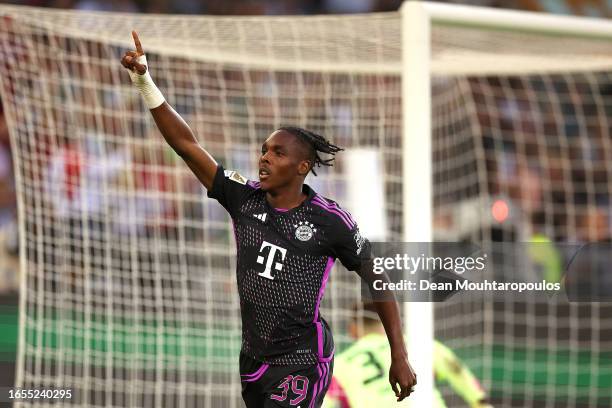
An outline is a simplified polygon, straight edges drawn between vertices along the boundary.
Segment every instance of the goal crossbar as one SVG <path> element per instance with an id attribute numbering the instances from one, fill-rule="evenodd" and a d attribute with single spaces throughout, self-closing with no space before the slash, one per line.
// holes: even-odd
<path id="1" fill-rule="evenodd" d="M 181 16 L 187 26 L 186 31 L 197 31 L 197 36 L 187 39 L 179 32 L 169 38 L 157 15 L 143 16 L 136 21 L 132 15 L 101 12 L 81 13 L 76 19 L 74 13 L 62 10 L 43 10 L 26 6 L 0 5 L 0 14 L 48 32 L 72 38 L 88 39 L 94 41 L 104 38 L 104 42 L 123 48 L 132 46 L 120 27 L 137 29 L 147 41 L 147 51 L 172 57 L 188 56 L 192 60 L 253 69 L 308 72 L 339 73 L 348 71 L 364 74 L 370 73 L 400 75 L 402 71 L 401 48 L 401 15 L 397 12 L 342 16 L 352 24 L 358 24 L 361 28 L 360 32 L 346 31 L 342 24 L 333 24 L 333 16 L 269 17 L 229 17 Z M 540 72 L 585 71 L 602 70 L 612 67 L 612 48 L 606 43 L 612 36 L 612 23 L 594 18 L 549 15 L 540 13 L 491 9 L 480 7 L 418 2 L 432 27 L 449 27 L 473 29 L 512 34 L 527 34 L 576 40 L 599 41 L 601 50 L 587 59 L 578 55 L 558 54 L 553 50 L 545 54 L 523 56 L 525 63 L 519 68 Z M 516 72 L 511 63 L 517 53 L 508 51 L 493 58 L 473 49 L 463 49 L 460 53 L 449 51 L 442 53 L 432 53 L 430 68 L 433 76 L 464 75 L 484 75 L 483 68 L 490 74 Z M 339 38 L 323 45 L 315 38 L 308 42 L 306 33 L 297 29 L 284 39 L 268 29 L 275 24 L 282 25 L 297 18 L 304 27 L 316 27 L 326 33 L 326 38 Z M 379 43 L 382 29 L 386 38 L 395 38 L 395 41 Z M 246 24 L 250 27 L 248 33 L 237 28 Z M 357 44 L 347 52 L 344 46 L 348 43 Z M 434 35 L 431 42 L 434 47 L 437 40 Z M 43 17 L 52 14 L 53 18 Z"/>

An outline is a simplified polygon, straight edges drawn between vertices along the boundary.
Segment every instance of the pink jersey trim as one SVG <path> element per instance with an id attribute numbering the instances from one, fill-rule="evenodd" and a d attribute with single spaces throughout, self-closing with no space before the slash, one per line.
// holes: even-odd
<path id="1" fill-rule="evenodd" d="M 318 295 L 317 300 L 313 322 L 317 322 L 319 317 L 319 311 L 320 303 L 324 294 L 325 288 L 328 281 L 330 272 L 336 259 L 332 257 L 328 257 L 327 263 L 324 272 L 320 288 Z"/>
<path id="2" fill-rule="evenodd" d="M 312 390 L 313 390 L 313 394 L 309 405 L 309 408 L 313 408 L 315 405 L 316 398 L 318 393 L 318 386 L 321 380 L 322 376 L 321 363 L 317 365 L 317 369 L 319 377 L 315 383 Z"/>
<path id="3" fill-rule="evenodd" d="M 347 217 L 349 221 L 353 224 L 357 224 L 356 223 L 349 212 L 343 209 L 336 203 L 327 199 L 324 197 L 317 194 L 316 194 L 314 198 L 316 198 L 327 206 L 331 208 L 333 208 L 339 211 Z"/>
<path id="4" fill-rule="evenodd" d="M 323 276 L 322 281 L 317 300 L 313 322 L 315 324 L 317 335 L 318 357 L 319 361 L 322 362 L 330 361 L 333 356 L 333 350 L 329 357 L 323 357 L 323 331 L 322 324 L 319 320 L 319 315 L 320 303 L 324 294 L 325 290 L 329 277 L 330 272 L 333 267 L 335 260 L 336 259 L 332 257 L 328 257 L 328 259 Z"/>
<path id="5" fill-rule="evenodd" d="M 259 189 L 260 187 L 260 183 L 256 181 L 248 180 L 247 183 L 248 186 L 255 189 Z"/>
<path id="6" fill-rule="evenodd" d="M 329 375 L 329 363 L 318 363 L 317 369 L 319 374 L 319 378 L 315 384 L 313 388 L 313 395 L 308 408 L 314 408 L 316 405 L 317 398 L 319 394 L 324 388 L 326 386 Z"/>
<path id="7" fill-rule="evenodd" d="M 350 215 L 345 211 L 341 209 L 336 205 L 326 204 L 327 203 L 318 196 L 316 196 L 310 201 L 315 205 L 319 206 L 327 211 L 338 215 L 349 229 L 350 230 L 354 229 L 355 224 Z"/>
<path id="8" fill-rule="evenodd" d="M 243 377 L 242 381 L 247 382 L 254 382 L 260 379 L 268 369 L 270 365 L 266 364 L 262 364 L 262 366 L 255 372 L 251 374 L 240 375 Z"/>

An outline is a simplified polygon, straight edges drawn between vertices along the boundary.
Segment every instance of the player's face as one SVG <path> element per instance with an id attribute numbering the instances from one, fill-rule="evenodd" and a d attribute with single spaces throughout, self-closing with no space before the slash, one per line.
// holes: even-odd
<path id="1" fill-rule="evenodd" d="M 304 148 L 299 142 L 294 135 L 282 130 L 278 130 L 271 134 L 271 136 L 263 143 L 259 163 L 259 176 L 261 188 L 266 191 L 272 191 L 280 187 L 286 186 L 296 182 L 296 178 L 305 176 L 308 171 L 308 162 L 304 160 Z"/>

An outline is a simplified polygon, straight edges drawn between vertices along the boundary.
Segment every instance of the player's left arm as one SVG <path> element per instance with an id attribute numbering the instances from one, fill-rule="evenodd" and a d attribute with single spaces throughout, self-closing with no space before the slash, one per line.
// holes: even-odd
<path id="1" fill-rule="evenodd" d="M 378 314 L 384 327 L 390 345 L 391 353 L 391 364 L 389 372 L 389 381 L 399 402 L 409 395 L 413 391 L 413 387 L 417 384 L 416 375 L 408 360 L 407 350 L 404 341 L 398 304 L 394 301 L 386 301 L 382 302 L 374 302 Z"/>
<path id="2" fill-rule="evenodd" d="M 409 362 L 403 336 L 399 308 L 392 294 L 388 293 L 372 293 L 374 280 L 388 280 L 387 275 L 374 274 L 370 244 L 368 240 L 362 237 L 356 224 L 348 225 L 338 226 L 339 235 L 334 247 L 337 256 L 347 269 L 357 272 L 370 289 L 378 314 L 385 329 L 390 346 L 392 359 L 389 374 L 389 381 L 398 401 L 400 401 L 409 396 L 417 382 L 415 373 Z"/>

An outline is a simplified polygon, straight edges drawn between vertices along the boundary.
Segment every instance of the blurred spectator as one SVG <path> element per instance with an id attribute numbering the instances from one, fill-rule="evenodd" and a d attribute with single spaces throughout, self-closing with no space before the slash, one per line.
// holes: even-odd
<path id="1" fill-rule="evenodd" d="M 148 13 L 155 13 L 160 14 L 165 13 L 188 14 L 202 14 L 206 13 L 205 2 L 198 0 L 176 0 L 172 1 L 168 0 L 150 0 L 146 2 L 145 1 L 143 10 Z"/>
<path id="2" fill-rule="evenodd" d="M 52 153 L 45 179 L 45 191 L 52 204 L 62 230 L 57 240 L 68 239 L 68 261 L 73 267 L 71 271 L 71 284 L 76 285 L 81 284 L 82 270 L 88 268 L 93 271 L 102 271 L 105 254 L 105 243 L 108 238 L 109 224 L 112 219 L 109 209 L 112 204 L 105 187 L 121 173 L 127 164 L 128 156 L 124 151 L 110 148 L 103 140 L 102 136 L 96 133 L 86 133 L 82 138 L 82 145 L 69 139 L 63 141 Z"/>
<path id="3" fill-rule="evenodd" d="M 49 6 L 55 8 L 67 9 L 72 8 L 74 4 L 74 0 L 54 0 L 50 1 Z"/>
<path id="4" fill-rule="evenodd" d="M 6 292 L 16 292 L 19 287 L 19 259 L 16 240 L 17 236 L 17 225 L 14 220 L 13 223 L 0 227 L 0 295 Z"/>
<path id="5" fill-rule="evenodd" d="M 139 11 L 138 7 L 130 0 L 80 0 L 74 5 L 74 9 L 81 10 L 93 11 L 92 10 L 98 11 L 129 12 L 134 13 Z"/>
<path id="6" fill-rule="evenodd" d="M 577 235 L 579 242 L 610 242 L 610 219 L 606 208 L 596 206 L 598 207 L 590 207 L 582 214 L 578 216 L 577 229 Z"/>
<path id="7" fill-rule="evenodd" d="M 175 0 L 58 0 L 0 0 L 0 2 L 42 7 L 71 8 L 86 10 L 129 12 L 163 13 L 226 15 L 294 15 L 305 14 L 386 12 L 398 10 L 403 0 Z M 446 3 L 486 7 L 519 9 L 560 14 L 570 14 L 594 17 L 612 17 L 612 11 L 606 0 L 430 0 Z"/>
<path id="8" fill-rule="evenodd" d="M 375 0 L 324 0 L 324 10 L 328 13 L 333 13 L 331 14 L 339 13 L 343 14 L 354 13 L 363 13 L 368 12 L 374 9 L 376 2 Z"/>
<path id="9" fill-rule="evenodd" d="M 10 147 L 8 128 L 1 102 L 0 103 L 0 227 L 10 222 L 15 217 L 16 201 L 14 179 L 12 169 L 12 161 Z"/>
<path id="10" fill-rule="evenodd" d="M 125 168 L 124 174 L 119 179 L 118 190 L 127 192 L 127 194 L 119 194 L 113 201 L 113 228 L 115 233 L 127 235 L 135 231 L 138 235 L 148 237 L 153 236 L 156 227 L 167 230 L 172 228 L 175 223 L 176 215 L 176 209 L 170 193 L 176 193 L 175 185 L 169 165 L 172 159 L 164 145 L 147 143 L 137 143 L 132 146 L 130 166 Z"/>
<path id="11" fill-rule="evenodd" d="M 8 0 L 6 1 L 0 1 L 0 3 L 4 3 L 15 4 L 30 6 L 36 7 L 40 7 L 49 6 L 51 2 L 47 0 Z"/>
<path id="12" fill-rule="evenodd" d="M 402 1 L 400 0 L 377 0 L 373 11 L 380 12 L 387 12 L 394 11 L 398 10 L 401 5 Z"/>
<path id="13" fill-rule="evenodd" d="M 505 0 L 433 0 L 440 2 L 457 4 L 474 6 L 487 7 L 512 7 L 512 2 Z"/>
<path id="14" fill-rule="evenodd" d="M 1 102 L 0 103 L 0 293 L 3 292 L 17 289 L 18 281 L 17 233 L 16 218 L 16 199 L 8 128 Z"/>
<path id="15" fill-rule="evenodd" d="M 609 18 L 611 15 L 607 0 L 518 0 L 518 6 L 526 10 L 552 13 L 557 14 L 571 14 L 580 16 L 597 17 L 604 17 Z"/>
<path id="16" fill-rule="evenodd" d="M 0 226 L 0 294 L 6 292 L 17 291 L 19 286 L 19 262 L 18 239 L 18 229 L 17 222 L 14 218 L 10 223 Z"/>
<path id="17" fill-rule="evenodd" d="M 282 15 L 303 14 L 307 13 L 308 9 L 303 1 L 297 0 L 287 0 L 282 2 L 271 0 L 265 0 L 265 6 L 264 14 L 271 15 Z"/>
<path id="18" fill-rule="evenodd" d="M 100 219 L 104 210 L 103 192 L 98 189 L 100 185 L 119 174 L 126 165 L 127 161 L 126 153 L 122 151 L 107 151 L 100 136 L 88 133 L 85 137 L 84 149 L 69 140 L 53 153 L 47 174 L 46 189 L 52 201 L 57 215 L 63 218 L 75 218 L 80 220 L 85 214 Z"/>
<path id="19" fill-rule="evenodd" d="M 547 230 L 552 230 L 552 224 L 547 222 L 544 211 L 537 211 L 531 218 L 531 224 L 532 232 L 529 241 L 528 251 L 537 279 L 543 279 L 549 282 L 560 282 L 562 277 L 563 269 L 563 259 L 559 250 L 549 235 Z"/>
<path id="20" fill-rule="evenodd" d="M 589 208 L 582 214 L 578 216 L 577 225 L 578 240 L 582 244 L 570 260 L 564 279 L 565 290 L 570 301 L 584 301 L 588 302 L 599 301 L 612 302 L 612 275 L 609 271 L 612 260 L 610 225 L 609 213 L 607 208 L 595 206 Z"/>

